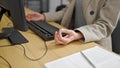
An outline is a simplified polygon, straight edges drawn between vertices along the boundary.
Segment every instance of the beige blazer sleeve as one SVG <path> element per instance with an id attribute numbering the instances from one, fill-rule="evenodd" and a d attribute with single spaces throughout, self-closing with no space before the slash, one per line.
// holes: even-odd
<path id="1" fill-rule="evenodd" d="M 99 41 L 110 36 L 117 24 L 118 18 L 119 20 L 120 12 L 120 1 L 118 0 L 107 0 L 103 6 L 100 10 L 98 13 L 97 11 L 98 15 L 94 21 L 93 20 L 92 24 L 88 23 L 89 24 L 76 29 L 77 30 L 78 30 L 83 34 L 85 38 L 85 42 L 95 41 Z M 85 19 L 89 18 L 90 20 L 90 17 L 88 17 Z"/>
<path id="2" fill-rule="evenodd" d="M 65 11 L 65 9 L 62 10 L 57 12 L 52 12 L 44 13 L 45 17 L 46 17 L 45 20 L 48 21 L 58 21 L 62 19 Z"/>
<path id="3" fill-rule="evenodd" d="M 63 17 L 66 12 L 66 11 L 68 8 L 70 3 L 68 4 L 67 5 L 64 9 L 57 12 L 50 12 L 44 13 L 45 17 L 46 17 L 46 21 L 57 21 L 62 20 Z M 70 1 L 69 0 L 69 2 L 70 2 Z"/>

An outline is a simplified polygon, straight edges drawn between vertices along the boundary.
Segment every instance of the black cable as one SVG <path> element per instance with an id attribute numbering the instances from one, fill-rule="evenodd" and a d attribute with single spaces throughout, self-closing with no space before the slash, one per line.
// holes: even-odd
<path id="1" fill-rule="evenodd" d="M 24 46 L 25 45 L 20 44 L 21 46 L 22 48 L 23 46 L 24 52 L 25 57 L 26 57 L 31 60 L 33 61 L 37 61 L 43 58 L 46 54 L 48 50 L 47 46 L 45 41 L 44 40 L 45 49 L 45 53 L 44 51 L 43 55 L 38 58 L 34 59 L 29 57 L 30 56 L 27 56 L 26 50 Z M 12 68 L 12 67 L 8 61 L 4 58 L 1 56 L 0 56 L 9 66 L 11 68 Z M 8 47 L 13 45 L 3 45 L 1 46 L 0 47 Z"/>
<path id="2" fill-rule="evenodd" d="M 13 67 L 10 65 L 10 64 L 4 57 L 0 56 L 9 66 L 11 68 Z M 0 47 L 8 47 L 13 45 L 0 45 Z"/>
<path id="3" fill-rule="evenodd" d="M 48 50 L 47 46 L 45 41 L 44 40 L 45 49 L 45 53 L 44 51 L 43 55 L 38 58 L 34 59 L 29 57 L 30 56 L 27 56 L 26 50 L 24 46 L 25 45 L 20 44 L 23 49 L 24 49 L 24 53 L 25 57 L 26 57 L 30 60 L 35 61 L 37 61 L 43 58 L 46 54 Z"/>
<path id="4" fill-rule="evenodd" d="M 7 61 L 4 57 L 0 56 L 9 66 L 9 68 L 12 68 L 11 64 Z"/>

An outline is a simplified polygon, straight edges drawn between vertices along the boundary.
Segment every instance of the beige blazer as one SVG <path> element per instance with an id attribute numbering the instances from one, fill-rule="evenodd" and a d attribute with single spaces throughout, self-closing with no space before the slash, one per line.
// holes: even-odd
<path id="1" fill-rule="evenodd" d="M 119 18 L 120 8 L 119 9 L 120 5 L 120 0 L 83 0 L 83 11 L 84 15 L 87 25 L 80 27 L 74 30 L 79 30 L 84 36 L 85 39 L 84 42 L 88 42 L 95 41 L 97 43 L 98 43 L 111 50 L 112 46 L 111 39 L 111 34 L 116 26 L 117 22 Z M 61 25 L 66 26 L 64 27 L 68 27 L 70 25 L 73 12 L 73 9 L 75 4 L 75 0 L 69 0 L 71 1 L 70 4 L 68 4 L 66 8 L 58 12 L 45 13 L 46 19 L 46 21 L 55 21 L 63 19 L 62 20 Z"/>

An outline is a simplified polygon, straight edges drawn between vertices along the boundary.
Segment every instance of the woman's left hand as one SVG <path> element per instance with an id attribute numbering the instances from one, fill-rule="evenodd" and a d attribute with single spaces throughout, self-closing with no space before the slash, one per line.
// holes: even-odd
<path id="1" fill-rule="evenodd" d="M 83 35 L 79 32 L 76 33 L 74 30 L 62 29 L 61 29 L 57 32 L 55 32 L 55 37 L 54 35 L 55 42 L 57 45 L 60 44 L 67 44 L 75 40 L 79 40 L 83 38 Z M 61 34 L 65 33 L 67 35 L 64 36 Z"/>

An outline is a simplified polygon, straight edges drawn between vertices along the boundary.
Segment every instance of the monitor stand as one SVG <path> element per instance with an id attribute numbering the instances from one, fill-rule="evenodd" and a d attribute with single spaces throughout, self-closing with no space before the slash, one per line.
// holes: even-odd
<path id="1" fill-rule="evenodd" d="M 1 7 L 0 8 L 0 22 L 1 20 L 1 19 L 3 15 L 7 10 Z"/>
<path id="2" fill-rule="evenodd" d="M 13 28 L 3 28 L 2 31 L 2 33 L 0 33 L 0 39 L 4 39 L 9 37 L 11 34 L 13 30 Z"/>
<path id="3" fill-rule="evenodd" d="M 13 28 L 3 28 L 2 32 L 3 31 L 4 32 L 0 33 L 0 39 L 3 39 L 7 38 L 11 43 L 13 45 L 25 43 L 29 42 L 28 41 L 19 31 Z"/>

